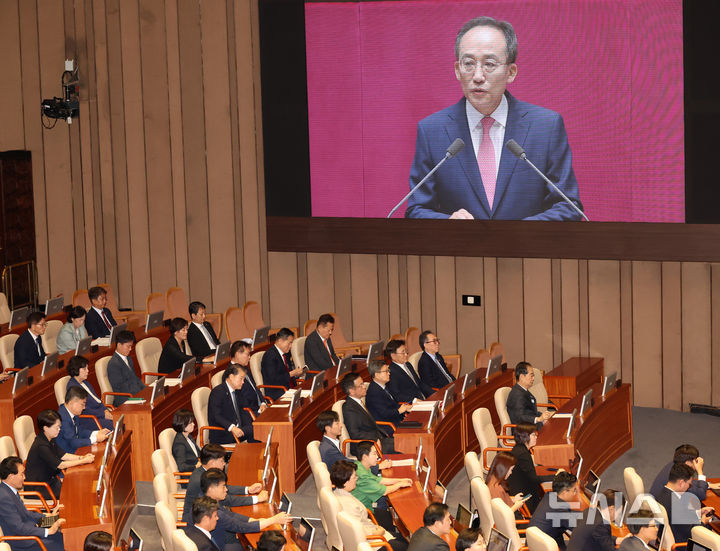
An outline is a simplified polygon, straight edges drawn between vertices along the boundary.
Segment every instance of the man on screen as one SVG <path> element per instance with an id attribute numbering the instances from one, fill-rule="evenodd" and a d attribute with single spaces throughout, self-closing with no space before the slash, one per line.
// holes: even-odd
<path id="1" fill-rule="evenodd" d="M 526 152 L 529 159 L 581 209 L 577 182 L 572 167 L 571 153 L 562 117 L 555 112 L 517 100 L 505 89 L 517 76 L 517 38 L 511 24 L 488 17 L 478 17 L 467 22 L 458 33 L 455 46 L 455 73 L 465 96 L 456 104 L 419 121 L 415 155 L 410 174 L 410 188 L 414 187 L 445 155 L 449 145 L 459 136 L 466 144 L 456 158 L 448 161 L 409 199 L 406 217 L 416 218 L 567 220 L 580 220 L 580 216 L 525 163 L 513 155 L 504 145 L 513 138 Z"/>

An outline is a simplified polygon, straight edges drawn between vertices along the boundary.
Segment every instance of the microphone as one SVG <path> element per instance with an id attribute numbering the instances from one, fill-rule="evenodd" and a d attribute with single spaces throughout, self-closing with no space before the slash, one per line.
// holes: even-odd
<path id="1" fill-rule="evenodd" d="M 416 185 L 412 189 L 389 213 L 386 218 L 390 218 L 402 204 L 410 198 L 440 167 L 444 162 L 456 156 L 465 146 L 465 142 L 460 138 L 456 138 L 448 148 L 445 155 L 425 177 Z"/>
<path id="2" fill-rule="evenodd" d="M 523 148 L 514 140 L 510 139 L 506 144 L 506 147 L 517 157 L 527 162 L 530 167 L 548 184 L 578 213 L 587 221 L 589 222 L 588 218 L 580 208 L 572 201 L 549 179 L 529 160 Z"/>

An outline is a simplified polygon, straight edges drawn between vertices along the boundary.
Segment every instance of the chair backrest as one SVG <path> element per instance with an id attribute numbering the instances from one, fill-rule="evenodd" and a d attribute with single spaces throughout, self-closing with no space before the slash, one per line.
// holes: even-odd
<path id="1" fill-rule="evenodd" d="M 487 448 L 493 448 L 498 447 L 498 442 L 497 435 L 494 428 L 489 410 L 486 408 L 478 408 L 473 411 L 472 418 L 472 422 L 475 433 L 480 445 L 481 459 L 483 456 L 483 450 Z M 492 462 L 497 452 L 493 451 L 489 451 L 486 455 L 486 463 L 480 462 L 485 471 L 485 465 L 489 466 Z"/>
<path id="2" fill-rule="evenodd" d="M 261 368 L 261 364 L 262 358 L 265 352 L 261 351 L 255 353 L 251 355 L 249 364 L 252 375 L 257 385 L 264 385 Z M 262 390 L 264 395 L 264 389 L 260 389 Z"/>
<path id="3" fill-rule="evenodd" d="M 490 357 L 495 357 L 499 355 L 502 355 L 501 363 L 506 363 L 506 359 L 504 355 L 504 346 L 499 342 L 494 342 L 490 345 L 489 352 Z"/>
<path id="4" fill-rule="evenodd" d="M 174 519 L 179 519 L 179 514 L 178 502 L 175 496 L 177 490 L 177 485 L 172 474 L 165 472 L 158 472 L 153 479 L 153 491 L 156 502 L 163 502 L 169 507 Z"/>
<path id="5" fill-rule="evenodd" d="M 165 296 L 161 293 L 150 293 L 146 299 L 146 313 L 148 314 L 153 313 L 159 311 L 166 311 Z M 164 315 L 164 318 L 168 318 L 167 311 Z"/>
<path id="6" fill-rule="evenodd" d="M 644 482 L 640 476 L 633 467 L 626 467 L 623 472 L 623 477 L 626 491 L 626 495 L 631 507 L 632 507 L 636 500 L 637 496 L 641 495 L 645 493 Z"/>
<path id="7" fill-rule="evenodd" d="M 691 538 L 701 544 L 715 551 L 720 551 L 720 535 L 711 530 L 708 530 L 701 526 L 696 526 L 691 529 Z"/>
<path id="8" fill-rule="evenodd" d="M 0 361 L 4 369 L 14 368 L 14 347 L 15 343 L 19 337 L 19 335 L 12 333 L 4 336 L 0 337 Z"/>
<path id="9" fill-rule="evenodd" d="M 549 403 L 548 394 L 543 379 L 544 371 L 533 367 L 535 377 L 533 385 L 528 389 L 534 396 L 538 404 Z M 543 406 L 538 406 L 538 410 L 542 412 L 548 409 Z"/>
<path id="10" fill-rule="evenodd" d="M 556 540 L 544 532 L 539 528 L 535 526 L 527 528 L 526 535 L 526 544 L 530 551 L 558 551 L 559 549 Z"/>
<path id="11" fill-rule="evenodd" d="M 492 498 L 489 489 L 481 477 L 474 477 L 470 483 L 471 495 L 479 516 L 481 530 L 485 541 L 488 541 L 492 527 L 494 526 L 494 521 L 491 503 Z"/>
<path id="12" fill-rule="evenodd" d="M 17 456 L 17 452 L 12 437 L 6 435 L 1 437 L 0 438 L 0 461 L 10 456 Z"/>
<path id="13" fill-rule="evenodd" d="M 8 543 L 4 542 L 0 542 L 0 551 L 12 551 L 12 550 Z M 368 546 L 367 547 L 367 551 L 371 551 L 373 549 Z M 8 323 L 6 322 L 1 322 L 4 323 Z"/>
<path id="14" fill-rule="evenodd" d="M 508 505 L 501 498 L 492 498 L 491 503 L 492 515 L 498 530 L 511 539 L 510 551 L 518 551 L 522 545 L 520 537 L 516 527 L 514 514 Z"/>
<path id="15" fill-rule="evenodd" d="M 149 372 L 157 372 L 160 355 L 162 354 L 162 345 L 160 340 L 156 337 L 147 337 L 137 342 L 135 349 L 138 362 L 141 374 Z M 153 382 L 148 379 L 148 383 Z"/>
<path id="16" fill-rule="evenodd" d="M 81 306 L 87 310 L 89 310 L 92 306 L 87 289 L 79 289 L 74 292 L 72 298 L 72 303 L 73 307 L 77 306 Z"/>
<path id="17" fill-rule="evenodd" d="M 358 547 L 356 551 L 373 551 L 373 549 L 369 543 L 365 542 L 361 542 Z"/>
<path id="18" fill-rule="evenodd" d="M 346 338 L 343 332 L 339 316 L 335 313 L 331 313 L 331 314 L 335 321 L 334 326 L 332 337 L 332 341 L 335 348 L 349 347 L 349 342 Z"/>
<path id="19" fill-rule="evenodd" d="M 306 451 L 309 463 L 311 466 L 322 461 L 321 455 L 319 451 L 320 441 L 314 440 L 307 444 Z"/>
<path id="20" fill-rule="evenodd" d="M 421 357 L 423 352 L 419 351 L 414 353 L 408 358 L 408 360 L 416 371 L 418 370 L 418 366 L 420 357 Z"/>
<path id="21" fill-rule="evenodd" d="M 49 320 L 44 334 L 41 336 L 44 350 L 48 354 L 57 353 L 57 337 L 64 324 L 59 320 Z"/>
<path id="22" fill-rule="evenodd" d="M 511 423 L 506 404 L 508 396 L 511 390 L 511 387 L 500 387 L 495 391 L 494 398 L 497 413 L 500 420 L 501 427 Z"/>
<path id="23" fill-rule="evenodd" d="M 33 419 L 28 415 L 22 415 L 13 421 L 13 433 L 19 456 L 23 461 L 27 460 L 29 450 L 35 438 L 36 434 Z"/>
<path id="24" fill-rule="evenodd" d="M 160 450 L 164 451 L 169 461 L 171 472 L 177 472 L 179 469 L 172 453 L 172 447 L 176 432 L 173 428 L 167 428 L 162 430 L 158 436 L 158 442 Z"/>
<path id="25" fill-rule="evenodd" d="M 106 300 L 107 298 L 106 306 L 111 312 L 114 318 L 123 317 L 120 311 L 113 289 L 111 285 L 107 283 L 102 283 L 98 285 L 106 290 Z"/>
<path id="26" fill-rule="evenodd" d="M 158 501 L 155 506 L 155 514 L 156 520 L 161 536 L 162 547 L 166 551 L 174 551 L 174 547 L 172 539 L 173 532 L 176 528 L 176 519 L 172 517 L 174 516 L 168 505 L 163 501 Z"/>
<path id="27" fill-rule="evenodd" d="M 672 531 L 667 512 L 663 505 L 652 499 L 652 502 L 649 498 L 647 501 L 651 503 L 651 509 L 655 510 L 659 509 L 662 515 L 664 527 L 663 534 L 663 547 L 660 551 L 670 551 L 676 542 Z"/>
<path id="28" fill-rule="evenodd" d="M 330 478 L 329 472 L 325 463 L 321 461 L 310 464 L 316 489 L 316 494 L 317 506 L 321 508 L 320 497 L 321 491 L 324 489 L 328 489 L 332 490 L 332 484 Z M 325 518 L 322 518 L 323 529 L 328 533 L 328 529 Z"/>
<path id="29" fill-rule="evenodd" d="M 465 455 L 464 461 L 466 473 L 469 482 L 476 477 L 480 477 L 481 479 L 485 476 L 479 459 L 477 453 L 473 451 L 468 451 Z"/>
<path id="30" fill-rule="evenodd" d="M 166 318 L 172 318 L 179 317 L 190 321 L 189 311 L 188 309 L 189 303 L 183 289 L 178 287 L 170 287 L 167 291 L 165 297 L 166 301 Z"/>
<path id="31" fill-rule="evenodd" d="M 180 529 L 177 529 L 173 531 L 172 539 L 174 551 L 198 551 L 198 549 L 194 542 L 186 535 L 184 531 Z"/>
<path id="32" fill-rule="evenodd" d="M 167 473 L 172 476 L 173 471 L 171 469 L 166 452 L 162 449 L 157 449 L 152 452 L 151 457 L 151 463 L 154 475 L 157 475 L 163 473 Z"/>
<path id="33" fill-rule="evenodd" d="M 96 376 L 101 393 L 109 392 L 113 392 L 107 373 L 107 367 L 110 360 L 113 356 L 106 356 L 97 360 L 94 367 Z"/>
<path id="34" fill-rule="evenodd" d="M 66 375 L 57 380 L 54 385 L 54 391 L 56 399 L 58 406 L 64 403 L 67 386 L 70 376 Z"/>
<path id="35" fill-rule="evenodd" d="M 11 315 L 11 313 L 5 293 L 0 293 L 0 324 L 9 323 Z"/>
<path id="36" fill-rule="evenodd" d="M 334 494 L 331 487 L 323 487 L 319 492 L 319 504 L 322 517 L 324 521 L 324 525 L 327 527 L 326 532 L 327 537 L 325 546 L 329 549 L 335 548 L 341 551 L 343 550 L 343 542 L 339 531 L 337 517 L 341 510 L 339 501 Z"/>
<path id="37" fill-rule="evenodd" d="M 338 414 L 342 429 L 340 439 L 341 447 L 341 451 L 344 451 L 342 447 L 342 443 L 346 440 L 350 438 L 349 434 L 346 427 L 344 423 L 342 408 L 345 402 L 345 399 L 336 401 L 333 405 L 331 409 Z"/>
<path id="38" fill-rule="evenodd" d="M 303 334 L 304 336 L 308 336 L 314 331 L 315 331 L 317 324 L 317 320 L 315 319 L 311 319 L 306 322 L 303 327 Z M 8 318 L 9 320 L 9 315 Z"/>
<path id="39" fill-rule="evenodd" d="M 291 354 L 293 362 L 296 367 L 300 367 L 305 365 L 304 352 L 304 348 L 306 337 L 302 336 L 294 339 L 291 346 Z"/>
<path id="40" fill-rule="evenodd" d="M 476 370 L 482 368 L 488 368 L 489 362 L 491 357 L 488 351 L 484 349 L 479 349 L 475 354 L 474 362 L 474 366 Z"/>
<path id="41" fill-rule="evenodd" d="M 245 338 L 250 338 L 253 336 L 253 332 L 248 329 L 246 325 L 242 309 L 237 307 L 231 307 L 226 310 L 225 315 L 225 329 L 228 340 L 231 342 Z"/>
<path id="42" fill-rule="evenodd" d="M 222 383 L 222 378 L 224 374 L 224 371 L 218 371 L 218 372 L 214 374 L 211 378 L 211 388 L 215 388 L 217 386 Z"/>
<path id="43" fill-rule="evenodd" d="M 192 392 L 191 397 L 191 404 L 197 427 L 207 426 L 209 425 L 208 416 L 208 402 L 211 389 L 207 387 L 199 387 Z M 209 431 L 205 430 L 203 435 L 198 432 L 199 441 L 204 443 L 207 442 L 207 434 Z"/>
<path id="44" fill-rule="evenodd" d="M 419 328 L 410 326 L 406 331 L 403 337 L 405 341 L 406 346 L 409 356 L 419 351 L 422 352 L 422 349 L 419 343 L 419 338 L 421 331 Z"/>
<path id="45" fill-rule="evenodd" d="M 357 549 L 360 543 L 367 541 L 362 527 L 359 521 L 354 518 L 344 511 L 339 511 L 336 518 L 337 518 L 338 529 L 343 545 L 344 549 L 351 550 Z"/>
<path id="46" fill-rule="evenodd" d="M 265 326 L 266 324 L 263 319 L 262 314 L 262 310 L 258 302 L 254 301 L 247 301 L 242 308 L 245 324 L 251 334 L 257 329 Z"/>

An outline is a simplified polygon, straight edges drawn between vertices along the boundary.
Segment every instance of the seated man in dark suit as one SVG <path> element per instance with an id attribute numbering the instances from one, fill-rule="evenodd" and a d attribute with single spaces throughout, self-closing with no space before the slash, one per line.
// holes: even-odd
<path id="1" fill-rule="evenodd" d="M 411 405 L 406 403 L 400 404 L 394 399 L 392 395 L 387 389 L 388 384 L 391 379 L 390 368 L 380 360 L 372 360 L 368 365 L 368 370 L 372 379 L 367 389 L 365 402 L 368 410 L 376 421 L 381 421 L 391 423 L 396 427 L 403 421 L 405 413 L 411 410 Z M 389 434 L 393 434 L 393 428 L 383 424 Z"/>
<path id="2" fill-rule="evenodd" d="M 46 355 L 42 343 L 42 335 L 45 333 L 47 325 L 44 314 L 40 312 L 33 312 L 25 318 L 29 329 L 19 336 L 14 345 L 14 367 L 17 369 L 34 366 L 43 361 Z"/>
<path id="3" fill-rule="evenodd" d="M 408 357 L 407 348 L 404 341 L 400 340 L 392 340 L 387 343 L 385 351 L 386 356 L 389 356 L 392 362 L 390 365 L 390 381 L 388 384 L 388 389 L 397 402 L 402 402 L 411 403 L 415 400 L 424 400 L 434 392 L 432 388 L 420 379 L 412 365 L 407 361 Z"/>
<path id="4" fill-rule="evenodd" d="M 201 480 L 203 473 L 212 468 L 224 470 L 226 465 L 226 457 L 227 451 L 220 444 L 207 444 L 201 449 L 200 456 L 201 465 L 192 472 L 187 484 L 182 520 L 184 522 L 191 522 L 192 503 L 198 497 L 202 495 Z M 262 489 L 262 484 L 258 482 L 248 487 L 231 485 L 227 486 L 228 495 L 223 501 L 223 505 L 231 507 L 250 505 L 267 501 L 269 493 Z"/>
<path id="5" fill-rule="evenodd" d="M 378 426 L 375 420 L 362 401 L 366 394 L 366 389 L 361 376 L 355 373 L 347 373 L 341 381 L 341 386 L 347 397 L 342 407 L 343 419 L 349 435 L 350 439 L 376 441 L 380 443 L 383 454 L 395 453 L 394 440 L 384 428 Z M 350 454 L 356 455 L 357 443 L 352 443 L 350 447 Z"/>
<path id="6" fill-rule="evenodd" d="M 195 545 L 199 551 L 220 551 L 220 548 L 213 539 L 211 534 L 216 528 L 218 521 L 218 510 L 219 506 L 217 501 L 208 497 L 202 496 L 194 500 L 191 507 L 192 524 L 190 523 L 182 529 L 188 537 Z"/>
<path id="7" fill-rule="evenodd" d="M 622 543 L 619 548 L 620 551 L 647 551 L 650 549 L 649 544 L 657 541 L 658 535 L 659 524 L 653 512 L 647 509 L 641 509 L 637 511 L 629 514 L 627 518 L 627 525 L 630 535 Z"/>
<path id="8" fill-rule="evenodd" d="M 67 371 L 70 378 L 67 383 L 67 388 L 74 386 L 81 386 L 88 394 L 86 408 L 83 412 L 83 414 L 93 415 L 98 419 L 102 426 L 111 430 L 113 429 L 113 419 L 110 411 L 103 402 L 101 398 L 101 394 L 97 392 L 87 379 L 89 374 L 89 361 L 82 356 L 74 356 L 68 360 L 67 367 Z M 81 427 L 92 428 L 96 427 L 94 420 L 85 418 L 81 420 Z"/>
<path id="9" fill-rule="evenodd" d="M 566 530 L 572 529 L 581 515 L 580 511 L 571 509 L 572 504 L 579 506 L 577 491 L 577 478 L 571 473 L 564 471 L 559 471 L 553 480 L 552 485 L 552 491 L 545 494 L 532 516 L 528 526 L 535 526 L 553 538 L 557 542 L 559 549 L 566 550 L 566 544 L 563 536 Z"/>
<path id="10" fill-rule="evenodd" d="M 208 401 L 208 421 L 210 425 L 222 427 L 226 432 L 215 430 L 210 431 L 210 442 L 224 444 L 234 443 L 236 439 L 240 441 L 254 442 L 252 419 L 248 412 L 242 409 L 239 397 L 236 391 L 244 385 L 245 371 L 237 365 L 229 364 L 223 375 L 223 382 L 211 390 Z"/>
<path id="11" fill-rule="evenodd" d="M 425 510 L 423 516 L 423 526 L 418 529 L 412 536 L 409 543 L 408 551 L 449 551 L 449 544 L 442 538 L 449 534 L 452 527 L 452 519 L 447 505 L 442 503 L 431 503 Z"/>
<path id="12" fill-rule="evenodd" d="M 328 410 L 320 413 L 316 421 L 316 425 L 323 434 L 322 440 L 320 442 L 319 451 L 323 462 L 325 463 L 329 470 L 336 461 L 346 459 L 340 448 L 341 443 L 340 440 L 342 433 L 342 424 L 339 419 L 339 415 L 334 411 Z"/>
<path id="13" fill-rule="evenodd" d="M 231 365 L 235 365 L 243 370 L 245 375 L 243 386 L 235 393 L 240 401 L 238 405 L 242 408 L 248 408 L 257 416 L 267 408 L 267 403 L 264 395 L 253 378 L 252 373 L 249 367 L 249 363 L 251 352 L 251 345 L 245 341 L 237 340 L 231 346 L 230 351 Z"/>
<path id="14" fill-rule="evenodd" d="M 44 515 L 27 510 L 17 492 L 23 489 L 25 468 L 21 459 L 15 456 L 10 456 L 0 462 L 0 526 L 4 536 L 34 536 L 40 539 L 48 551 L 65 551 L 64 543 L 60 528 L 65 522 L 65 518 L 59 518 L 48 528 L 40 528 L 36 526 L 38 522 Z M 40 547 L 33 540 L 8 541 L 12 550 L 22 550 L 39 551 Z"/>
<path id="15" fill-rule="evenodd" d="M 294 339 L 294 334 L 289 328 L 283 328 L 278 331 L 274 345 L 269 348 L 263 355 L 261 363 L 261 368 L 263 380 L 263 384 L 281 386 L 287 389 L 296 387 L 298 378 L 303 375 L 304 371 L 303 366 L 295 367 L 290 352 L 291 346 Z M 285 392 L 281 389 L 266 389 L 266 395 L 274 400 L 280 397 Z"/>
<path id="16" fill-rule="evenodd" d="M 523 361 L 518 363 L 515 369 L 515 375 L 516 383 L 511 390 L 508 396 L 506 404 L 507 411 L 512 424 L 528 423 L 529 424 L 536 424 L 539 430 L 544 422 L 548 420 L 552 415 L 551 411 L 539 412 L 536 405 L 536 400 L 532 393 L 528 390 L 534 383 L 535 375 L 531 364 Z"/>
<path id="17" fill-rule="evenodd" d="M 214 353 L 217 347 L 220 343 L 212 326 L 209 322 L 205 321 L 206 317 L 206 307 L 202 302 L 194 301 L 189 304 L 189 313 L 191 318 L 191 322 L 188 329 L 187 340 L 193 355 L 199 360 Z"/>
<path id="18" fill-rule="evenodd" d="M 430 331 L 426 330 L 421 333 L 419 339 L 419 343 L 423 351 L 418 363 L 418 371 L 421 381 L 430 387 L 439 389 L 454 381 L 455 377 L 451 373 L 439 351 L 439 339 Z"/>
<path id="19" fill-rule="evenodd" d="M 135 343 L 135 338 L 133 332 L 125 330 L 118 333 L 116 340 L 116 349 L 114 354 L 107 364 L 107 374 L 109 382 L 113 392 L 136 394 L 145 388 L 146 386 L 136 374 L 133 361 L 130 354 Z M 126 401 L 128 397 L 120 396 L 114 396 L 113 404 L 117 407 Z"/>
<path id="20" fill-rule="evenodd" d="M 572 535 L 567 545 L 567 551 L 614 551 L 616 544 L 620 545 L 628 536 L 614 538 L 611 533 L 611 523 L 615 520 L 616 507 L 615 500 L 616 492 L 609 488 L 600 494 L 597 506 L 590 506 L 583 512 L 582 517 L 572 531 Z"/>
<path id="21" fill-rule="evenodd" d="M 339 364 L 339 359 L 335 352 L 331 339 L 334 328 L 334 319 L 332 315 L 328 314 L 323 314 L 318 319 L 315 331 L 308 335 L 305 341 L 304 348 L 304 359 L 310 370 L 320 371 L 329 369 Z"/>
<path id="22" fill-rule="evenodd" d="M 693 468 L 683 463 L 674 463 L 670 470 L 667 483 L 655 497 L 658 503 L 664 506 L 667 512 L 670 523 L 670 527 L 676 543 L 685 543 L 690 537 L 693 526 L 708 525 L 712 517 L 713 507 L 703 507 L 696 495 L 688 491 L 695 473 Z"/>
<path id="23" fill-rule="evenodd" d="M 263 532 L 257 544 L 257 551 L 285 551 L 285 545 L 287 541 L 281 530 L 268 530 Z"/>
<path id="24" fill-rule="evenodd" d="M 698 450 L 694 445 L 684 444 L 675 449 L 673 460 L 665 465 L 657 475 L 651 487 L 650 492 L 653 495 L 658 495 L 667 482 L 669 473 L 674 463 L 683 463 L 689 465 L 695 472 L 698 478 L 693 478 L 691 485 L 688 491 L 696 495 L 701 501 L 705 500 L 708 488 L 715 489 L 720 489 L 720 483 L 709 484 L 703 471 L 704 464 L 704 460 L 700 455 Z"/>
<path id="25" fill-rule="evenodd" d="M 79 386 L 72 386 L 67 389 L 64 404 L 60 405 L 58 412 L 62 421 L 60 432 L 56 439 L 58 446 L 67 453 L 74 454 L 78 448 L 105 441 L 110 433 L 109 429 L 91 430 L 81 427 L 79 417 L 85 408 L 88 395 L 86 390 Z"/>
<path id="26" fill-rule="evenodd" d="M 89 335 L 95 339 L 109 336 L 113 326 L 117 325 L 110 311 L 106 306 L 107 300 L 107 293 L 105 289 L 99 286 L 90 288 L 88 293 L 92 306 L 87 313 L 85 323 L 85 327 Z"/>

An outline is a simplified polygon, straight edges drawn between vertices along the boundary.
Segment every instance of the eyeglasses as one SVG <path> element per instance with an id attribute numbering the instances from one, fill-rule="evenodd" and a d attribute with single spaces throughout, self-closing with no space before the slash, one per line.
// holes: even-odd
<path id="1" fill-rule="evenodd" d="M 509 63 L 501 63 L 491 59 L 487 59 L 483 61 L 480 61 L 472 57 L 464 57 L 459 62 L 460 71 L 466 74 L 475 74 L 479 65 L 485 75 L 491 74 L 501 66 Z"/>
<path id="2" fill-rule="evenodd" d="M 439 344 L 440 340 L 436 338 L 436 339 L 426 341 L 425 345 L 426 344 Z"/>
<path id="3" fill-rule="evenodd" d="M 409 353 L 405 350 L 397 350 L 395 353 L 395 354 L 400 355 L 406 355 Z"/>
<path id="4" fill-rule="evenodd" d="M 388 369 L 383 369 L 385 370 L 381 370 L 376 373 L 384 374 L 382 373 L 388 373 L 391 371 Z"/>

